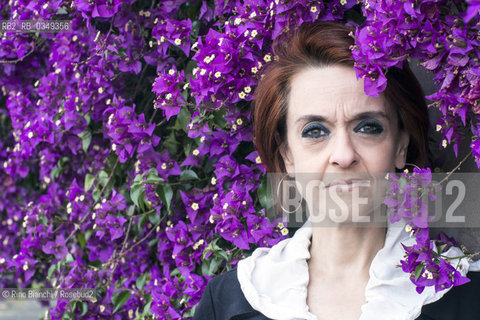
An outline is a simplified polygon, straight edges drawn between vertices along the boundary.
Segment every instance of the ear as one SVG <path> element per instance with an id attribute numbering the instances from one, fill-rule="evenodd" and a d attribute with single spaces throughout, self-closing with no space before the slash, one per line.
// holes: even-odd
<path id="1" fill-rule="evenodd" d="M 399 135 L 399 139 L 398 141 L 395 159 L 395 166 L 397 169 L 401 169 L 405 167 L 408 148 L 409 142 L 409 134 L 404 130 L 402 130 Z"/>
<path id="2" fill-rule="evenodd" d="M 295 172 L 294 167 L 293 157 L 292 156 L 289 148 L 286 142 L 287 141 L 282 141 L 278 132 L 275 132 L 275 139 L 277 143 L 279 146 L 279 151 L 285 166 L 285 168 L 288 174 L 293 177 Z"/>
<path id="3" fill-rule="evenodd" d="M 280 149 L 280 153 L 282 157 L 283 161 L 285 165 L 285 168 L 288 174 L 292 177 L 294 176 L 294 172 L 295 172 L 294 168 L 294 164 L 292 156 L 290 151 L 288 147 L 285 143 L 282 143 L 279 148 Z"/>

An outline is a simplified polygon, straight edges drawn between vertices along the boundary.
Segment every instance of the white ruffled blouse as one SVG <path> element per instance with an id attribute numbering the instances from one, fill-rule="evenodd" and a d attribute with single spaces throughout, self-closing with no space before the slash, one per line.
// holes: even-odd
<path id="1" fill-rule="evenodd" d="M 311 222 L 308 220 L 303 226 L 297 230 L 293 237 L 281 241 L 271 248 L 257 248 L 251 256 L 239 261 L 237 268 L 238 279 L 243 293 L 252 307 L 269 318 L 276 320 L 294 320 L 298 319 L 317 320 L 316 316 L 310 312 L 307 303 L 307 288 L 309 280 L 309 275 L 307 261 L 310 257 L 309 247 L 311 242 L 312 230 Z M 418 294 L 415 289 L 415 285 L 410 281 L 408 274 L 395 267 L 404 256 L 404 250 L 401 244 L 413 245 L 415 241 L 405 230 L 405 223 L 401 221 L 388 226 L 384 247 L 378 252 L 372 261 L 369 272 L 370 278 L 366 286 L 365 293 L 366 302 L 361 308 L 362 313 L 359 320 L 406 320 L 415 319 L 420 315 L 422 306 L 439 300 L 448 290 L 444 290 L 436 293 L 433 287 L 426 287 L 422 294 Z M 463 257 L 459 271 L 465 276 L 468 271 L 480 271 L 480 260 L 472 263 Z M 452 247 L 444 254 L 450 257 L 464 255 L 459 248 Z"/>

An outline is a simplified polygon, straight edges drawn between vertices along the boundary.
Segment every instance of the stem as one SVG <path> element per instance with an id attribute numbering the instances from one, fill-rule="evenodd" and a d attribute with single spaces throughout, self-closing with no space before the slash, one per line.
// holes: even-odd
<path id="1" fill-rule="evenodd" d="M 113 276 L 116 269 L 118 265 L 118 260 L 116 260 L 112 255 L 112 262 L 108 263 L 107 266 L 109 266 L 113 261 L 113 267 L 110 272 L 110 276 L 109 281 L 107 284 L 107 287 L 109 287 L 111 282 L 113 281 Z M 133 219 L 131 218 L 130 217 L 124 240 L 121 247 L 119 255 L 121 256 L 122 252 L 124 251 L 130 230 Z"/>
<path id="2" fill-rule="evenodd" d="M 151 209 L 151 210 L 144 212 L 140 214 L 134 215 L 131 216 L 132 219 L 135 218 L 139 217 L 152 213 L 156 211 L 156 209 Z"/>
<path id="3" fill-rule="evenodd" d="M 113 20 L 115 19 L 115 15 L 110 23 L 110 27 L 107 33 L 103 43 L 102 45 L 92 56 L 88 57 L 84 60 L 77 63 L 72 63 L 73 65 L 78 66 L 86 63 L 93 59 L 94 57 L 99 55 L 99 53 L 105 49 L 108 39 L 113 28 Z"/>
<path id="4" fill-rule="evenodd" d="M 147 68 L 147 63 L 142 69 L 141 73 L 139 77 L 139 80 L 138 80 L 134 91 L 133 98 L 135 98 L 140 87 L 140 84 L 144 76 L 145 72 Z"/>
<path id="5" fill-rule="evenodd" d="M 155 109 L 150 119 L 149 118 L 149 123 L 151 123 L 155 116 L 158 110 L 159 109 Z"/>
<path id="6" fill-rule="evenodd" d="M 439 256 L 445 259 L 452 260 L 467 258 L 473 257 L 472 256 L 476 254 L 471 254 L 469 255 L 465 255 L 453 257 L 443 256 L 445 255 L 441 255 Z"/>
<path id="7" fill-rule="evenodd" d="M 32 45 L 32 49 L 26 54 L 21 58 L 20 59 L 12 60 L 0 60 L 0 64 L 9 64 L 11 63 L 15 64 L 15 63 L 23 61 L 25 58 L 32 54 L 35 50 L 35 44 L 33 41 Z"/>
<path id="8" fill-rule="evenodd" d="M 447 180 L 448 180 L 451 175 L 460 168 L 460 167 L 468 158 L 472 153 L 472 151 L 470 151 L 457 165 L 454 169 L 449 172 L 446 177 L 439 182 L 433 187 L 435 187 L 441 184 Z"/>
<path id="9" fill-rule="evenodd" d="M 126 254 L 131 251 L 137 246 L 148 238 L 152 232 L 156 229 L 164 219 L 164 218 L 168 216 L 169 215 L 164 215 L 158 223 L 152 227 L 152 229 L 141 239 L 135 243 L 129 248 L 125 251 L 119 254 L 118 258 L 120 258 L 124 256 Z"/>

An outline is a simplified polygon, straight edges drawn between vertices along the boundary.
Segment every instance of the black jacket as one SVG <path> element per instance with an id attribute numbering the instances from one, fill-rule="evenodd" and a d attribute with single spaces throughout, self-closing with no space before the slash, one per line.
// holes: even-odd
<path id="1" fill-rule="evenodd" d="M 193 317 L 193 320 L 271 320 L 251 307 L 244 296 L 237 278 L 237 270 L 233 269 L 211 280 L 208 284 Z M 471 272 L 467 275 L 472 281 L 464 285 L 452 288 L 444 297 L 436 302 L 424 306 L 421 314 L 416 320 L 480 320 L 480 272 Z"/>

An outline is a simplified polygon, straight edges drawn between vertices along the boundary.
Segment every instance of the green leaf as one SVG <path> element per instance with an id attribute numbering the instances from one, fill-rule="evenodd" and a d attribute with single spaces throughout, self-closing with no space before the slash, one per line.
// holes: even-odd
<path id="1" fill-rule="evenodd" d="M 188 5 L 186 9 L 186 12 L 188 16 L 191 20 L 195 20 L 195 19 L 198 14 L 198 12 L 202 3 L 201 1 L 198 1 L 193 3 L 191 2 L 187 2 Z"/>
<path id="2" fill-rule="evenodd" d="M 131 189 L 130 192 L 130 196 L 132 200 L 137 207 L 142 208 L 143 204 L 142 206 L 140 205 L 141 197 L 144 192 L 144 187 L 140 184 L 133 184 Z"/>
<path id="3" fill-rule="evenodd" d="M 152 247 L 158 243 L 160 239 L 158 238 L 154 238 L 156 239 L 153 239 L 148 242 L 148 246 L 151 247 Z"/>
<path id="4" fill-rule="evenodd" d="M 136 283 L 137 288 L 140 290 L 142 290 L 144 286 L 146 279 L 147 274 L 145 273 L 143 274 L 137 278 Z"/>
<path id="5" fill-rule="evenodd" d="M 68 157 L 63 157 L 57 161 L 57 166 L 52 169 L 50 173 L 50 176 L 52 180 L 53 181 L 63 173 L 64 167 L 65 164 L 70 161 L 70 158 Z"/>
<path id="6" fill-rule="evenodd" d="M 154 212 L 148 215 L 149 221 L 153 224 L 151 225 L 155 225 L 159 223 L 160 221 L 160 216 L 156 213 L 158 212 Z"/>
<path id="7" fill-rule="evenodd" d="M 158 173 L 156 169 L 154 168 L 153 168 L 149 170 L 146 177 L 146 181 L 148 184 L 152 184 L 159 183 L 164 181 L 164 179 L 158 176 Z"/>
<path id="8" fill-rule="evenodd" d="M 120 309 L 128 300 L 131 294 L 131 292 L 129 291 L 123 291 L 116 295 L 112 296 L 112 302 L 114 306 L 114 309 L 112 313 L 114 313 Z"/>
<path id="9" fill-rule="evenodd" d="M 80 311 L 80 315 L 78 316 L 84 316 L 88 311 L 88 306 L 86 302 L 84 301 L 78 301 L 76 305 L 79 311 Z"/>
<path id="10" fill-rule="evenodd" d="M 47 273 L 47 278 L 51 278 L 53 273 L 55 270 L 57 265 L 55 264 L 54 264 L 50 266 Z"/>
<path id="11" fill-rule="evenodd" d="M 95 180 L 95 176 L 89 173 L 85 176 L 85 181 L 84 185 L 85 193 L 87 193 L 91 188 L 92 187 Z"/>
<path id="12" fill-rule="evenodd" d="M 168 150 L 169 154 L 174 155 L 178 152 L 178 148 L 179 142 L 178 142 L 174 131 L 172 131 L 168 137 L 164 140 L 162 145 Z"/>
<path id="13" fill-rule="evenodd" d="M 269 208 L 273 206 L 273 201 L 267 180 L 264 178 L 261 183 L 257 190 L 258 199 L 262 207 L 267 208 Z"/>
<path id="14" fill-rule="evenodd" d="M 88 152 L 87 151 L 92 139 L 92 135 L 90 131 L 86 130 L 79 134 L 78 135 L 82 141 L 82 148 L 84 152 Z"/>
<path id="15" fill-rule="evenodd" d="M 188 131 L 187 128 L 188 123 L 191 121 L 191 116 L 189 112 L 186 107 L 182 107 L 180 110 L 179 114 L 177 116 L 176 122 L 175 126 L 178 126 L 180 130 L 181 129 L 186 132 Z"/>
<path id="16" fill-rule="evenodd" d="M 180 181 L 191 180 L 198 180 L 199 178 L 195 171 L 191 170 L 185 170 L 181 173 L 180 177 Z"/>
<path id="17" fill-rule="evenodd" d="M 92 198 L 93 198 L 95 202 L 99 202 L 100 200 L 101 195 L 101 191 L 97 188 L 99 187 L 97 186 L 92 193 Z"/>
<path id="18" fill-rule="evenodd" d="M 415 269 L 415 280 L 419 280 L 418 279 L 422 273 L 422 272 L 424 268 L 423 264 L 418 265 Z"/>
<path id="19" fill-rule="evenodd" d="M 47 218 L 43 215 L 42 215 L 38 217 L 38 222 L 42 225 L 46 226 L 48 223 L 48 222 Z"/>
<path id="20" fill-rule="evenodd" d="M 171 202 L 171 201 L 173 197 L 173 191 L 170 185 L 168 184 L 163 184 L 158 187 L 159 192 L 159 196 L 162 201 L 166 206 L 168 210 L 170 210 Z"/>
<path id="21" fill-rule="evenodd" d="M 82 249 L 86 248 L 85 247 L 87 242 L 83 233 L 79 233 L 78 237 L 78 241 Z"/>
<path id="22" fill-rule="evenodd" d="M 80 302 L 79 300 L 73 299 L 75 300 L 71 300 L 69 303 L 70 309 L 73 315 L 73 313 L 74 313 L 78 302 Z"/>
<path id="23" fill-rule="evenodd" d="M 192 59 L 193 60 L 188 61 L 188 62 L 185 68 L 185 74 L 192 74 L 193 69 L 196 67 L 197 67 L 197 61 Z"/>
<path id="24" fill-rule="evenodd" d="M 198 34 L 202 25 L 201 21 L 195 20 L 197 21 L 193 21 L 192 26 L 191 37 L 195 37 L 194 38 L 198 37 Z"/>
<path id="25" fill-rule="evenodd" d="M 223 129 L 228 125 L 228 123 L 225 119 L 224 116 L 225 118 L 226 111 L 222 109 L 219 109 L 221 110 L 215 112 L 214 115 L 214 122 Z"/>
<path id="26" fill-rule="evenodd" d="M 93 230 L 89 229 L 87 231 L 86 229 L 85 236 L 85 240 L 88 241 L 93 232 Z"/>
<path id="27" fill-rule="evenodd" d="M 100 170 L 98 175 L 98 179 L 101 186 L 105 186 L 108 180 L 109 175 L 108 175 L 106 171 L 102 170 Z"/>
<path id="28" fill-rule="evenodd" d="M 112 52 L 116 55 L 121 56 L 119 57 L 124 57 L 126 56 L 126 52 L 125 48 L 119 47 L 117 48 L 116 48 L 118 52 L 118 54 L 114 52 Z"/>
<path id="29" fill-rule="evenodd" d="M 128 216 L 132 216 L 133 215 L 135 211 L 135 207 L 134 205 L 130 205 L 127 210 L 127 214 Z"/>
<path id="30" fill-rule="evenodd" d="M 69 13 L 64 9 L 62 8 L 59 8 L 58 10 L 57 8 L 56 14 L 59 15 L 64 15 Z"/>
<path id="31" fill-rule="evenodd" d="M 151 299 L 151 295 L 150 294 L 146 296 L 146 299 L 147 303 L 146 303 L 143 311 L 142 314 L 144 316 L 148 314 L 149 314 L 152 301 Z"/>
<path id="32" fill-rule="evenodd" d="M 448 244 L 444 244 L 440 246 L 437 246 L 438 254 L 442 254 L 444 250 L 447 245 Z"/>
<path id="33" fill-rule="evenodd" d="M 189 93 L 188 90 L 182 90 L 181 95 L 182 93 L 183 98 L 186 100 L 188 100 Z"/>
<path id="34" fill-rule="evenodd" d="M 193 316 L 195 313 L 197 306 L 196 304 L 195 306 L 194 306 L 190 309 L 184 312 L 182 316 L 185 318 L 190 319 L 188 318 L 193 318 Z"/>
<path id="35" fill-rule="evenodd" d="M 86 121 L 87 127 L 91 122 L 91 117 L 89 113 L 85 114 L 84 118 Z"/>
<path id="36" fill-rule="evenodd" d="M 191 153 L 192 147 L 192 143 L 189 141 L 184 144 L 184 152 L 185 156 L 187 156 Z"/>
<path id="37" fill-rule="evenodd" d="M 215 239 L 211 242 L 209 244 L 204 250 L 203 255 L 202 253 L 202 257 L 203 261 L 205 259 L 205 255 L 209 252 L 213 252 L 214 254 L 218 252 L 223 251 L 223 249 L 219 247 L 216 243 L 218 241 L 218 237 L 217 239 Z"/>
<path id="38" fill-rule="evenodd" d="M 146 224 L 148 219 L 147 219 L 146 215 L 143 215 L 139 217 L 138 221 L 134 226 L 134 230 L 136 235 L 141 236 L 142 236 L 144 232 L 144 228 Z"/>
<path id="39" fill-rule="evenodd" d="M 72 312 L 67 312 L 69 311 L 65 312 L 62 316 L 62 320 L 74 320 L 74 317 Z M 72 306 L 72 303 L 69 305 Z"/>
<path id="40" fill-rule="evenodd" d="M 227 260 L 228 262 L 229 258 L 226 252 L 222 249 L 218 251 L 216 251 L 214 255 L 217 256 L 221 257 L 223 260 Z"/>
<path id="41" fill-rule="evenodd" d="M 144 214 L 144 216 L 142 216 L 139 218 L 138 225 L 140 225 L 141 228 L 144 228 L 146 224 L 147 220 L 147 218 Z"/>
<path id="42" fill-rule="evenodd" d="M 70 263 L 74 261 L 74 258 L 73 257 L 69 252 L 65 258 L 65 262 L 68 263 Z"/>
<path id="43" fill-rule="evenodd" d="M 213 259 L 210 262 L 208 273 L 209 276 L 213 276 L 220 266 L 222 262 L 221 260 Z"/>
<path id="44" fill-rule="evenodd" d="M 61 169 L 59 167 L 55 167 L 51 170 L 50 175 L 50 177 L 53 182 L 59 175 L 60 177 L 61 171 Z"/>
<path id="45" fill-rule="evenodd" d="M 202 274 L 207 275 L 209 274 L 209 263 L 205 261 L 203 262 L 202 263 L 201 270 Z"/>
<path id="46" fill-rule="evenodd" d="M 408 184 L 408 182 L 406 178 L 402 176 L 402 177 L 399 178 L 398 182 L 399 190 L 403 192 L 404 187 Z"/>
<path id="47" fill-rule="evenodd" d="M 134 179 L 134 183 L 141 184 L 143 183 L 143 174 L 139 174 L 137 175 L 136 175 Z"/>

